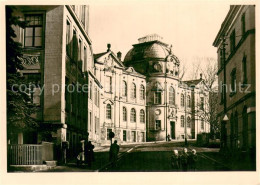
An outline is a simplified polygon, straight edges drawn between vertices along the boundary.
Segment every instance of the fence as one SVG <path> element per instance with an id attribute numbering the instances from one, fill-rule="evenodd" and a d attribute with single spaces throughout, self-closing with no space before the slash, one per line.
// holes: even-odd
<path id="1" fill-rule="evenodd" d="M 43 163 L 42 156 L 42 145 L 23 144 L 13 144 L 8 146 L 8 158 L 9 164 L 14 165 L 39 165 Z"/>

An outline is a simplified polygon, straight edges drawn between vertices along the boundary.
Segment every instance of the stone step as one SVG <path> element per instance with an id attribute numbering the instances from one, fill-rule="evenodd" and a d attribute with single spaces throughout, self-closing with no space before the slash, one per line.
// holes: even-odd
<path id="1" fill-rule="evenodd" d="M 51 161 L 45 161 L 46 165 L 52 167 L 58 166 L 57 165 L 57 161 L 53 161 L 55 160 Z"/>

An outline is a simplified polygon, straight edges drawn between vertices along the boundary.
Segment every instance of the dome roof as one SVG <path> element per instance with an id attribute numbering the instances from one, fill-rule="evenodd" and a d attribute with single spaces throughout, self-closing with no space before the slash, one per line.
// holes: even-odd
<path id="1" fill-rule="evenodd" d="M 151 58 L 156 58 L 165 59 L 170 53 L 170 48 L 167 47 L 168 45 L 162 42 L 158 41 L 149 41 L 151 42 L 146 42 L 138 44 L 133 45 L 133 49 L 129 50 L 125 57 L 124 62 L 129 62 L 129 61 L 146 59 Z"/>

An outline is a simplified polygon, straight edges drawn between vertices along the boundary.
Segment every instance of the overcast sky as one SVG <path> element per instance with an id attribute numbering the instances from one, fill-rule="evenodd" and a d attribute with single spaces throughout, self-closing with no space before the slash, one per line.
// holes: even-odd
<path id="1" fill-rule="evenodd" d="M 163 41 L 168 44 L 172 44 L 173 52 L 181 61 L 187 64 L 188 67 L 196 58 L 211 57 L 216 58 L 216 48 L 213 47 L 212 44 L 229 9 L 229 4 L 225 1 L 195 1 L 191 2 L 185 1 L 176 1 L 171 0 L 167 1 L 131 1 L 123 2 L 115 1 L 109 2 L 103 1 L 99 3 L 90 4 L 90 35 L 93 45 L 94 54 L 106 51 L 107 47 L 107 43 L 111 43 L 111 50 L 115 52 L 121 51 L 123 59 L 128 50 L 132 49 L 132 44 L 138 43 L 137 39 L 146 35 L 156 33 L 163 37 Z M 192 70 L 190 66 L 188 70 Z"/>

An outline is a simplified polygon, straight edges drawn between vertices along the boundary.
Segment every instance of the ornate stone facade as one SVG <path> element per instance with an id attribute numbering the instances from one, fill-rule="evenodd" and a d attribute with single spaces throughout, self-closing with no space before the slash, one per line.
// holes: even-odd
<path id="1" fill-rule="evenodd" d="M 180 69 L 179 70 L 180 60 L 172 53 L 172 47 L 162 41 L 162 37 L 156 35 L 149 35 L 140 39 L 138 44 L 134 44 L 132 49 L 126 54 L 124 61 L 124 65 L 135 68 L 134 69 L 138 72 L 146 76 L 146 104 L 147 118 L 146 122 L 147 128 L 147 140 L 164 140 L 168 137 L 175 140 L 184 139 L 185 137 L 188 139 L 196 139 L 197 133 L 208 133 L 210 129 L 209 123 L 203 120 L 198 116 L 200 99 L 207 102 L 208 98 L 208 90 L 203 88 L 206 87 L 203 79 L 188 81 L 181 81 L 179 77 Z"/>

